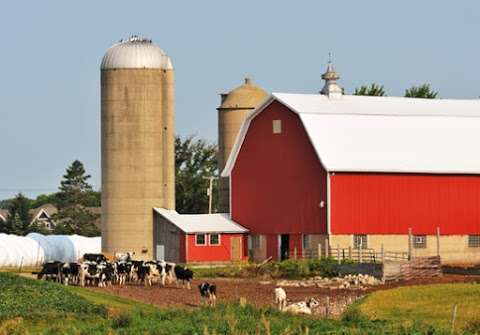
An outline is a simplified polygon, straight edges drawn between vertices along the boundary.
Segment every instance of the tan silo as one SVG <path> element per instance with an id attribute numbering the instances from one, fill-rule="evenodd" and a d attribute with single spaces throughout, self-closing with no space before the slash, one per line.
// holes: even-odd
<path id="1" fill-rule="evenodd" d="M 174 133 L 174 71 L 170 58 L 150 40 L 134 36 L 111 47 L 104 56 L 101 65 L 101 122 L 102 186 L 102 250 L 107 253 L 126 251 L 134 251 L 137 258 L 155 258 L 153 228 L 153 207 L 160 207 L 171 209 L 175 208 Z"/>
<path id="2" fill-rule="evenodd" d="M 218 112 L 218 142 L 219 150 L 218 161 L 220 173 L 225 166 L 239 130 L 242 123 L 245 119 L 248 113 L 254 109 L 259 103 L 266 98 L 267 92 L 257 86 L 253 85 L 250 78 L 245 78 L 245 83 L 226 94 L 221 94 L 221 105 L 217 108 Z M 224 213 L 229 212 L 230 203 L 229 198 L 229 178 L 220 178 L 219 183 L 219 196 L 218 211 Z"/>

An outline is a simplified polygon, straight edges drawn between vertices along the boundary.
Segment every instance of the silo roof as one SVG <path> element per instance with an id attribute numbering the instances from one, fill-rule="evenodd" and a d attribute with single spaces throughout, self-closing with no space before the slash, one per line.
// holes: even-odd
<path id="1" fill-rule="evenodd" d="M 112 69 L 132 69 L 141 68 L 164 69 L 173 69 L 173 66 L 170 57 L 159 47 L 149 39 L 133 36 L 126 40 L 122 40 L 108 49 L 103 58 L 101 64 L 101 70 Z"/>

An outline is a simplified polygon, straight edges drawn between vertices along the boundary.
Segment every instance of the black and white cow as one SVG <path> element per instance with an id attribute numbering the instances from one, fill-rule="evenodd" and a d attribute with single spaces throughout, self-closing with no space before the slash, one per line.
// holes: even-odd
<path id="1" fill-rule="evenodd" d="M 83 255 L 83 261 L 94 262 L 98 264 L 102 263 L 107 262 L 107 258 L 103 254 L 87 253 Z"/>
<path id="2" fill-rule="evenodd" d="M 177 265 L 175 265 L 174 270 L 175 275 L 177 279 L 177 283 L 176 284 L 178 288 L 179 284 L 180 284 L 184 287 L 186 286 L 187 290 L 191 288 L 190 284 L 193 278 L 193 271 L 189 269 L 186 266 L 185 268 L 181 266 Z"/>
<path id="3" fill-rule="evenodd" d="M 203 306 L 203 300 L 205 300 L 206 299 L 209 306 L 214 307 L 216 304 L 216 285 L 208 283 L 209 282 L 204 282 L 198 285 L 198 286 L 200 293 L 200 294 Z"/>
<path id="4" fill-rule="evenodd" d="M 37 274 L 37 279 L 41 279 L 45 278 L 47 280 L 61 281 L 61 270 L 64 264 L 62 262 L 56 261 L 52 261 L 50 262 L 44 263 L 40 272 L 35 272 L 32 274 Z"/>
<path id="5" fill-rule="evenodd" d="M 62 265 L 61 272 L 61 280 L 65 285 L 74 284 L 76 285 L 79 284 L 80 264 L 75 262 L 69 262 L 71 263 L 66 263 Z"/>

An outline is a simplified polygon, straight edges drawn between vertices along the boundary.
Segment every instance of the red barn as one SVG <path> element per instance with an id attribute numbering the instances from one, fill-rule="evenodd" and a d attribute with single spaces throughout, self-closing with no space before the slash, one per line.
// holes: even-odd
<path id="1" fill-rule="evenodd" d="M 240 226 L 231 220 L 228 214 L 179 214 L 175 211 L 161 208 L 154 208 L 155 217 L 154 232 L 156 244 L 156 251 L 157 259 L 178 263 L 222 263 L 234 261 L 241 261 L 246 259 L 247 248 L 245 236 L 248 230 Z"/>
<path id="2" fill-rule="evenodd" d="M 385 249 L 387 251 L 411 251 L 413 255 L 437 254 L 438 248 L 443 260 L 449 262 L 480 262 L 480 155 L 477 148 L 480 143 L 480 100 L 414 99 L 410 98 L 349 96 L 340 94 L 331 95 L 309 94 L 273 94 L 248 116 L 241 129 L 222 176 L 230 176 L 231 208 L 231 219 L 250 230 L 248 249 L 254 259 L 263 259 L 270 256 L 277 260 L 293 253 L 316 253 L 326 247 Z"/>

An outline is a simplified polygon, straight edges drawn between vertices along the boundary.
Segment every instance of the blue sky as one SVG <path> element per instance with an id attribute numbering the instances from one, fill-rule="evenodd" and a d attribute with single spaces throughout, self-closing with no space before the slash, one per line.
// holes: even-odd
<path id="1" fill-rule="evenodd" d="M 0 26 L 2 33 L 0 48 L 2 67 L 0 74 L 0 200 L 21 191 L 30 196 L 55 191 L 66 168 L 75 158 L 84 162 L 96 188 L 100 188 L 100 141 L 99 64 L 106 49 L 117 40 L 135 34 L 151 38 L 171 56 L 176 72 L 176 129 L 179 136 L 194 134 L 215 142 L 217 134 L 216 109 L 219 103 L 218 94 L 241 84 L 245 75 L 251 76 L 255 83 L 269 91 L 314 93 L 322 87 L 321 76 L 331 51 L 336 66 L 342 77 L 340 84 L 350 93 L 359 85 L 374 82 L 384 84 L 388 95 L 403 95 L 405 89 L 415 84 L 429 83 L 445 98 L 477 98 L 480 94 L 479 63 L 480 1 L 341 1 L 114 1 L 32 1 L 2 2 L 0 13 Z"/>

